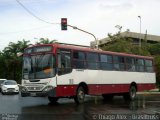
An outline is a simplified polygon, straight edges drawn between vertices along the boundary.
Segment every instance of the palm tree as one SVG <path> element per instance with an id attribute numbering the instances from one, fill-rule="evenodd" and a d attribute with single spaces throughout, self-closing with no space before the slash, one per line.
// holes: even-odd
<path id="1" fill-rule="evenodd" d="M 3 52 L 5 55 L 13 57 L 14 56 L 15 58 L 18 52 L 23 52 L 25 48 L 29 46 L 29 42 L 31 41 L 27 41 L 23 39 L 22 41 L 18 41 L 17 43 L 11 42 L 9 43 L 8 47 L 6 47 L 3 51 Z"/>
<path id="2" fill-rule="evenodd" d="M 19 47 L 19 52 L 23 52 L 25 48 L 27 48 L 29 46 L 29 42 L 31 41 L 27 40 L 27 42 L 24 38 L 22 41 L 18 41 L 18 43 L 17 43 Z"/>
<path id="3" fill-rule="evenodd" d="M 23 39 L 22 41 L 18 41 L 17 43 L 11 42 L 9 43 L 8 47 L 6 47 L 3 51 L 4 61 L 6 74 L 6 78 L 10 79 L 19 80 L 20 80 L 21 73 L 22 63 L 22 58 L 18 57 L 17 58 L 17 53 L 19 52 L 23 52 L 26 47 L 28 47 L 29 43 L 30 42 Z"/>
<path id="4" fill-rule="evenodd" d="M 52 44 L 57 42 L 57 40 L 50 40 L 47 38 L 40 38 L 39 42 L 36 42 L 36 44 Z"/>

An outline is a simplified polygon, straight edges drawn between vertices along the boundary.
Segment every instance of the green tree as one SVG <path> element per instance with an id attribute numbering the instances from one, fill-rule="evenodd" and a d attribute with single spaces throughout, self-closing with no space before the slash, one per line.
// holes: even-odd
<path id="1" fill-rule="evenodd" d="M 160 55 L 157 55 L 153 58 L 155 58 L 154 62 L 156 74 L 157 85 L 159 86 L 159 91 L 160 89 Z"/>
<path id="2" fill-rule="evenodd" d="M 160 43 L 156 43 L 158 44 L 153 44 L 149 46 L 149 49 L 148 49 L 151 54 L 154 55 L 160 55 Z"/>
<path id="3" fill-rule="evenodd" d="M 21 57 L 17 57 L 17 53 L 19 52 L 23 52 L 26 47 L 28 47 L 29 43 L 30 42 L 23 39 L 22 41 L 18 41 L 17 43 L 11 42 L 10 42 L 8 46 L 4 48 L 5 49 L 1 52 L 0 53 L 0 67 L 1 65 L 0 69 L 1 73 L 0 71 L 0 76 L 1 78 L 12 79 L 17 80 L 15 81 L 20 82 L 21 78 L 22 61 L 22 58 Z"/>
<path id="4" fill-rule="evenodd" d="M 142 44 L 141 48 L 138 47 L 140 46 L 134 45 L 133 46 L 133 41 L 132 39 L 121 36 L 121 32 L 119 30 L 116 34 L 112 35 L 113 34 L 108 34 L 108 36 L 110 40 L 110 42 L 105 46 L 100 49 L 116 52 L 121 52 L 133 54 L 142 55 L 150 55 L 150 52 L 148 50 L 148 46 L 146 44 Z"/>
<path id="5" fill-rule="evenodd" d="M 132 39 L 126 38 L 122 36 L 121 37 L 121 32 L 122 27 L 120 27 L 121 29 L 119 29 L 119 30 L 116 34 L 112 35 L 113 34 L 108 34 L 108 36 L 110 40 L 110 41 L 107 45 L 102 47 L 101 49 L 109 51 L 118 52 L 120 52 L 132 54 L 148 56 L 152 56 L 154 57 L 154 61 L 156 70 L 157 85 L 158 83 L 160 87 L 160 43 L 152 44 L 147 43 L 146 40 L 142 41 L 141 48 L 137 45 L 134 45 Z"/>
<path id="6" fill-rule="evenodd" d="M 17 46 L 18 44 L 19 50 L 19 52 L 23 52 L 24 50 L 24 49 L 28 47 L 30 43 L 30 41 L 28 40 L 23 39 L 22 41 L 18 41 Z"/>
<path id="7" fill-rule="evenodd" d="M 41 39 L 37 42 L 35 43 L 38 44 L 52 44 L 57 42 L 57 40 L 50 40 L 47 38 L 39 38 Z"/>
<path id="8" fill-rule="evenodd" d="M 23 52 L 25 48 L 29 46 L 29 42 L 31 41 L 27 41 L 23 39 L 22 41 L 18 41 L 17 43 L 11 42 L 9 43 L 8 47 L 5 47 L 3 51 L 4 54 L 9 57 L 17 57 L 17 53 L 19 52 Z"/>

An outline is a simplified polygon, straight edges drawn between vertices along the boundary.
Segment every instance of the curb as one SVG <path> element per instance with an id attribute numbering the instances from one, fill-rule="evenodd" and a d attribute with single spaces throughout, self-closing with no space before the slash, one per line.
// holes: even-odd
<path id="1" fill-rule="evenodd" d="M 150 92 L 137 92 L 138 95 L 160 95 L 160 92 L 152 92 L 148 91 Z"/>

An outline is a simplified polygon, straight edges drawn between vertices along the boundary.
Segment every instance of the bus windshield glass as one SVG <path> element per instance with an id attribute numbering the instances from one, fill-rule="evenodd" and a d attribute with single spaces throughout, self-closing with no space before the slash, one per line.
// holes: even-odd
<path id="1" fill-rule="evenodd" d="M 55 76 L 55 69 L 56 63 L 55 56 L 54 56 L 51 54 L 39 54 L 41 55 L 28 56 L 24 56 L 23 61 L 23 79 L 43 79 L 53 77 Z"/>

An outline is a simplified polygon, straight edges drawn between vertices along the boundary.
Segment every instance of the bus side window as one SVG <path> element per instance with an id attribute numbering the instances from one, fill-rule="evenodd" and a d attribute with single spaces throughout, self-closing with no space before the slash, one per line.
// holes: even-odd
<path id="1" fill-rule="evenodd" d="M 136 71 L 139 72 L 144 72 L 144 60 L 142 59 L 138 59 L 140 58 L 136 59 Z"/>
<path id="2" fill-rule="evenodd" d="M 119 71 L 125 71 L 126 70 L 125 61 L 125 57 L 121 56 L 113 56 L 114 68 L 114 70 Z"/>
<path id="3" fill-rule="evenodd" d="M 148 72 L 153 72 L 153 61 L 151 60 L 145 60 L 145 71 Z"/>
<path id="4" fill-rule="evenodd" d="M 120 69 L 119 61 L 118 56 L 113 56 L 114 68 L 114 70 L 119 71 Z"/>
<path id="5" fill-rule="evenodd" d="M 61 75 L 69 73 L 72 71 L 71 66 L 71 52 L 68 50 L 59 50 L 58 53 L 58 75 Z"/>
<path id="6" fill-rule="evenodd" d="M 112 60 L 112 56 L 110 55 L 108 55 L 100 54 L 100 69 L 103 70 L 112 70 L 113 68 Z"/>
<path id="7" fill-rule="evenodd" d="M 85 69 L 86 67 L 85 53 L 86 52 L 77 51 L 73 51 L 73 67 L 76 69 Z"/>
<path id="8" fill-rule="evenodd" d="M 125 61 L 125 57 L 121 56 L 118 57 L 119 67 L 121 71 L 125 71 L 126 70 Z"/>
<path id="9" fill-rule="evenodd" d="M 135 71 L 135 59 L 131 57 L 126 57 L 126 70 L 129 71 Z"/>
<path id="10" fill-rule="evenodd" d="M 87 55 L 87 65 L 88 69 L 96 70 L 99 69 L 99 55 L 96 53 L 88 52 Z"/>

